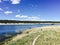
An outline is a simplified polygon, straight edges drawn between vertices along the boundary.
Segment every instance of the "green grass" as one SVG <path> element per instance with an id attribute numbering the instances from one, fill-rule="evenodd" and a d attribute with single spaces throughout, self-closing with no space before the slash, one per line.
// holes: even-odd
<path id="1" fill-rule="evenodd" d="M 50 30 L 51 31 L 44 31 L 42 35 L 38 38 L 35 44 L 36 45 L 60 45 L 60 32 L 58 32 Z"/>
<path id="2" fill-rule="evenodd" d="M 12 42 L 5 44 L 8 45 L 32 45 L 32 43 L 34 39 L 39 33 L 33 33 L 24 37 L 22 38 L 24 39 L 17 40 L 16 42 Z"/>
<path id="3" fill-rule="evenodd" d="M 15 42 L 10 42 L 5 45 L 32 45 L 33 40 L 39 35 L 41 35 L 37 40 L 35 44 L 36 45 L 60 45 L 60 32 L 56 32 L 55 30 L 45 30 L 47 31 L 42 31 L 34 33 L 31 34 L 26 36 L 21 39 L 16 41 L 17 42 L 13 41 Z M 27 34 L 28 34 L 28 33 L 27 32 Z"/>

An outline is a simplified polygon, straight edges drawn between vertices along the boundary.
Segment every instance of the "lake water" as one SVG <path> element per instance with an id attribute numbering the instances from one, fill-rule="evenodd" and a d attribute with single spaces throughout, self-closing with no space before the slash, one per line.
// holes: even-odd
<path id="1" fill-rule="evenodd" d="M 25 30 L 29 28 L 39 27 L 46 26 L 50 26 L 52 24 L 27 24 L 23 25 L 21 24 L 19 25 L 0 25 L 0 34 L 4 33 L 7 32 L 5 33 L 10 32 L 8 33 L 13 32 L 14 32 L 18 30 Z"/>

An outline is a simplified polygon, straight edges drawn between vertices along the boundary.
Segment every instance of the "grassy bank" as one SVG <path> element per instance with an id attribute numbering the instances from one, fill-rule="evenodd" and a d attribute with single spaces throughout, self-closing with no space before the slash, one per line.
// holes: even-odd
<path id="1" fill-rule="evenodd" d="M 28 29 L 21 34 L 22 35 L 17 35 L 16 37 L 12 38 L 12 40 L 7 42 L 6 41 L 4 45 L 32 45 L 34 39 L 39 35 L 41 36 L 36 40 L 36 41 L 35 45 L 60 45 L 60 26 L 50 26 L 46 27 L 36 28 Z"/>
<path id="2" fill-rule="evenodd" d="M 60 32 L 57 32 L 53 30 L 47 30 L 49 31 L 44 31 L 42 35 L 38 38 L 35 44 L 36 45 L 60 45 Z"/>

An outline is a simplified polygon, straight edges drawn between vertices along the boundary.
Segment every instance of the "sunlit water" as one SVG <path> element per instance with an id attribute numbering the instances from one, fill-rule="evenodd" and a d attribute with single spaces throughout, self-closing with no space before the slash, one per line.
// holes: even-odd
<path id="1" fill-rule="evenodd" d="M 50 26 L 52 24 L 27 24 L 23 25 L 19 24 L 21 25 L 0 25 L 0 34 L 4 33 L 7 32 L 5 33 L 10 32 L 8 33 L 13 32 L 14 32 L 18 30 L 25 30 L 30 28 L 39 27 L 46 26 Z"/>

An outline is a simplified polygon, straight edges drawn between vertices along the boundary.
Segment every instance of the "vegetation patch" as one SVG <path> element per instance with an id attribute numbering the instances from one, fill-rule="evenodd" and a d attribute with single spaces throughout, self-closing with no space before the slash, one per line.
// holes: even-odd
<path id="1" fill-rule="evenodd" d="M 48 31 L 44 31 L 42 35 L 38 38 L 35 44 L 36 45 L 60 45 L 60 32 L 52 31 L 54 30 L 50 30 Z"/>
<path id="2" fill-rule="evenodd" d="M 32 43 L 34 39 L 39 33 L 34 33 L 29 35 L 28 35 L 19 40 L 15 41 L 17 42 L 13 41 L 15 42 L 10 42 L 5 45 L 32 45 Z"/>
<path id="3" fill-rule="evenodd" d="M 39 35 L 40 35 L 38 39 L 36 40 L 35 45 L 60 45 L 60 28 L 56 27 L 57 28 L 53 27 L 50 27 L 52 28 L 43 28 L 45 29 L 41 28 L 38 28 L 34 29 L 36 28 L 29 30 L 31 31 L 26 31 L 23 33 L 21 34 L 28 34 L 25 36 L 21 38 L 23 39 L 19 39 L 16 41 L 10 41 L 4 44 L 5 45 L 32 45 L 35 38 Z M 19 34 L 19 36 L 20 36 L 20 35 Z"/>

